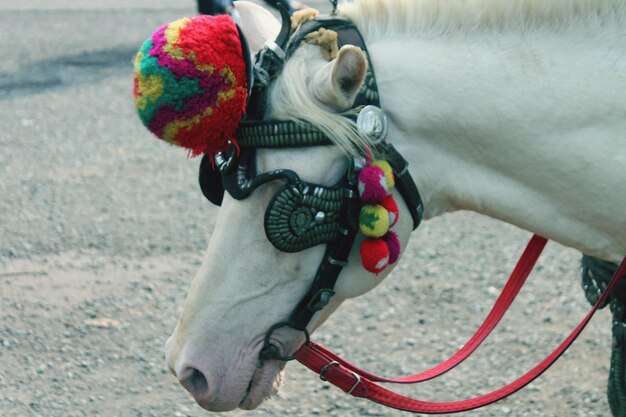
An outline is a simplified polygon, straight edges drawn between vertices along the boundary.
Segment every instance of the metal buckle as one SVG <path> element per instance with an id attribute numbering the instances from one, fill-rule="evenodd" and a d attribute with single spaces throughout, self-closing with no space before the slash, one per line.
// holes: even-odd
<path id="1" fill-rule="evenodd" d="M 328 256 L 327 260 L 329 264 L 336 266 L 345 267 L 348 265 L 348 261 L 344 260 L 340 260 L 336 259 L 331 256 Z"/>
<path id="2" fill-rule="evenodd" d="M 355 383 L 348 392 L 346 393 L 351 395 L 356 388 L 362 381 L 360 376 L 354 372 L 351 372 L 353 376 L 354 376 L 356 381 Z"/>
<path id="3" fill-rule="evenodd" d="M 322 381 L 327 381 L 327 380 L 324 375 L 332 365 L 338 366 L 339 364 L 340 363 L 336 361 L 332 361 L 325 365 L 324 365 L 320 371 L 319 376 Z"/>
<path id="4" fill-rule="evenodd" d="M 265 42 L 264 46 L 274 53 L 281 61 L 285 61 L 286 55 L 282 48 L 277 44 L 274 42 L 270 40 L 269 40 Z"/>
<path id="5" fill-rule="evenodd" d="M 329 303 L 330 299 L 335 293 L 333 290 L 326 288 L 322 288 L 314 295 L 309 303 L 308 303 L 306 308 L 312 311 L 319 311 L 323 309 Z"/>
<path id="6" fill-rule="evenodd" d="M 327 381 L 327 380 L 324 375 L 328 370 L 331 366 L 338 366 L 341 364 L 340 363 L 336 361 L 332 361 L 325 365 L 324 365 L 320 371 L 319 376 L 322 381 Z M 346 391 L 347 394 L 352 394 L 356 388 L 362 381 L 360 375 L 356 374 L 355 372 L 351 371 L 351 372 L 355 379 L 355 383 L 354 384 L 350 389 L 351 390 Z"/>

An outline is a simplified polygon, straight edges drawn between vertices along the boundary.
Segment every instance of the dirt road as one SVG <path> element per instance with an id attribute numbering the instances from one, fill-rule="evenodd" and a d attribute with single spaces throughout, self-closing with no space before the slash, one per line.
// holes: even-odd
<path id="1" fill-rule="evenodd" d="M 199 160 L 187 160 L 184 152 L 154 140 L 138 121 L 132 105 L 131 59 L 142 41 L 160 24 L 195 12 L 193 2 L 135 1 L 92 2 L 74 1 L 0 0 L 0 259 L 0 416 L 123 416 L 207 416 L 166 371 L 162 346 L 173 328 L 189 282 L 197 269 L 217 212 L 203 198 L 195 180 Z M 462 212 L 426 223 L 415 235 L 400 265 L 379 289 L 344 306 L 314 337 L 372 370 L 396 375 L 421 370 L 452 354 L 484 317 L 529 235 L 510 226 Z M 551 244 L 526 288 L 493 337 L 471 359 L 441 380 L 402 390 L 422 399 L 447 400 L 477 395 L 511 380 L 540 361 L 589 309 L 580 289 L 577 252 Z M 527 389 L 498 404 L 465 414 L 472 417 L 501 416 L 609 416 L 605 395 L 610 343 L 610 315 L 603 311 L 556 366 Z M 287 366 L 287 382 L 280 396 L 252 412 L 234 412 L 223 416 L 399 416 L 404 414 L 350 398 L 323 383 L 296 363 Z"/>

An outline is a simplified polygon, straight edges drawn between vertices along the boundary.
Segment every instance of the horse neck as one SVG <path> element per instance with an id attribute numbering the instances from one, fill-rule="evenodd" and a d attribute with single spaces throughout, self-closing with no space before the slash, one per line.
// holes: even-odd
<path id="1" fill-rule="evenodd" d="M 623 191 L 626 178 L 626 31 L 609 25 L 601 30 L 539 30 L 534 33 L 499 32 L 452 35 L 429 39 L 397 39 L 374 41 L 369 46 L 381 95 L 381 101 L 390 118 L 390 139 L 407 155 L 424 199 L 427 219 L 448 211 L 465 209 L 491 216 L 605 259 L 620 260 L 626 253 L 626 195 Z"/>

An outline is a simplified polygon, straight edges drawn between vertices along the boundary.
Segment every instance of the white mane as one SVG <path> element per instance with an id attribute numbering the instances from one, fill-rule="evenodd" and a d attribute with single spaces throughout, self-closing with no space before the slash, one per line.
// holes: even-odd
<path id="1" fill-rule="evenodd" d="M 340 6 L 340 13 L 350 18 L 358 27 L 367 41 L 413 36 L 433 37 L 454 33 L 464 33 L 483 30 L 510 31 L 528 31 L 541 28 L 560 30 L 582 27 L 591 30 L 605 24 L 617 21 L 626 22 L 626 0 L 620 0 L 464 0 L 355 0 Z"/>
<path id="2" fill-rule="evenodd" d="M 304 45 L 297 50 L 287 64 L 270 91 L 269 101 L 272 107 L 270 111 L 272 117 L 294 121 L 305 120 L 316 126 L 330 138 L 348 154 L 355 154 L 355 146 L 360 149 L 365 147 L 369 144 L 357 131 L 355 122 L 341 114 L 322 108 L 318 102 L 314 99 L 308 87 L 314 73 L 309 66 L 326 62 L 321 57 L 321 49 L 316 46 Z"/>

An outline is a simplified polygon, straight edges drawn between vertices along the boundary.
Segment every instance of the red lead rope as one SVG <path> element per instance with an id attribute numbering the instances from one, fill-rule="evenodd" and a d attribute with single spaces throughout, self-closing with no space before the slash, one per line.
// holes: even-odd
<path id="1" fill-rule="evenodd" d="M 403 384 L 409 384 L 421 382 L 435 378 L 450 370 L 459 364 L 472 354 L 497 325 L 510 306 L 522 287 L 547 243 L 546 239 L 537 235 L 533 235 L 520 259 L 511 274 L 500 295 L 483 323 L 475 333 L 451 358 L 428 370 L 415 375 L 398 378 L 383 378 L 363 371 L 354 365 L 346 361 L 321 345 L 315 344 L 315 348 L 326 356 L 339 363 L 344 367 L 374 382 L 385 382 Z"/>
<path id="2" fill-rule="evenodd" d="M 606 301 L 619 281 L 626 273 L 626 257 L 622 262 L 613 276 L 607 288 L 591 310 L 574 330 L 549 356 L 523 376 L 503 387 L 490 393 L 466 400 L 451 402 L 429 402 L 412 399 L 401 395 L 375 384 L 375 382 L 387 382 L 404 384 L 421 382 L 443 374 L 463 361 L 479 346 L 496 326 L 521 288 L 546 244 L 545 238 L 534 235 L 531 239 L 492 309 L 482 325 L 467 343 L 449 359 L 431 369 L 415 375 L 401 378 L 383 378 L 364 371 L 344 360 L 319 344 L 312 342 L 301 347 L 295 354 L 297 360 L 329 382 L 356 397 L 366 398 L 386 406 L 406 411 L 430 414 L 452 413 L 466 411 L 490 404 L 508 396 L 530 383 L 551 366 L 565 351 L 582 331 L 598 308 Z"/>

